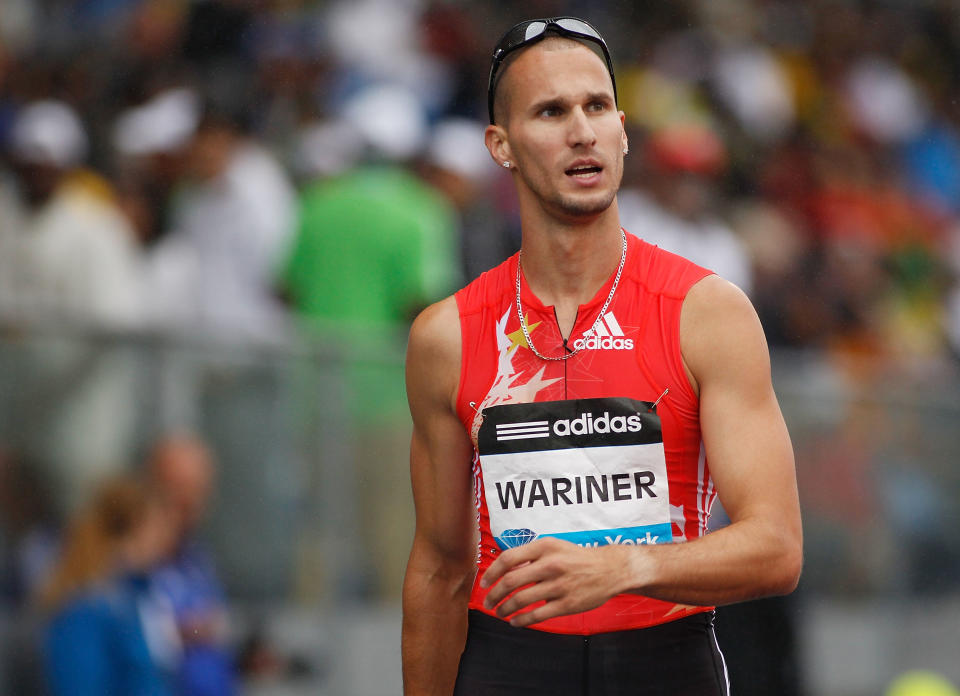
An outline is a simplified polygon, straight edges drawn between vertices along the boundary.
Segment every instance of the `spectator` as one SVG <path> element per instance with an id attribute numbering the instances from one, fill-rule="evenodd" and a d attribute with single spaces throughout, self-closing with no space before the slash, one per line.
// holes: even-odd
<path id="1" fill-rule="evenodd" d="M 117 471 L 129 451 L 132 425 L 129 406 L 134 384 L 131 366 L 120 348 L 74 332 L 63 341 L 62 330 L 117 330 L 136 326 L 140 310 L 140 262 L 132 230 L 114 202 L 110 188 L 101 178 L 81 168 L 87 152 L 87 137 L 77 114 L 64 103 L 48 100 L 28 104 L 18 112 L 8 146 L 14 177 L 0 184 L 0 322 L 16 326 L 30 326 L 53 334 L 58 340 L 25 344 L 23 353 L 9 363 L 17 366 L 18 387 L 3 404 L 13 423 L 14 448 L 43 468 L 61 514 L 70 514 L 102 477 Z"/>
<path id="2" fill-rule="evenodd" d="M 224 594 L 216 574 L 213 561 L 196 537 L 197 528 L 205 512 L 214 481 L 214 467 L 211 453 L 201 441 L 192 436 L 178 435 L 161 439 L 153 449 L 148 464 L 150 477 L 172 511 L 171 527 L 174 538 L 174 549 L 169 559 L 155 570 L 153 577 L 157 587 L 172 607 L 183 652 L 177 671 L 175 693 L 179 696 L 229 696 L 236 692 L 233 659 L 227 644 L 228 617 Z"/>
<path id="3" fill-rule="evenodd" d="M 650 170 L 644 180 L 648 183 L 649 191 L 633 188 L 621 192 L 618 198 L 623 224 L 628 231 L 667 250 L 685 257 L 712 270 L 750 294 L 752 290 L 752 280 L 749 258 L 742 242 L 720 217 L 717 208 L 719 194 L 717 179 L 726 165 L 727 154 L 719 137 L 705 125 L 678 125 L 655 132 L 647 139 L 645 152 L 636 154 Z"/>
<path id="4" fill-rule="evenodd" d="M 11 131 L 9 150 L 14 176 L 0 191 L 0 310 L 6 320 L 27 320 L 35 317 L 123 326 L 132 323 L 139 312 L 136 251 L 130 227 L 114 205 L 109 187 L 92 173 L 81 170 L 88 148 L 86 132 L 76 113 L 64 103 L 50 100 L 31 103 L 20 110 Z"/>
<path id="5" fill-rule="evenodd" d="M 52 696 L 165 696 L 171 693 L 171 672 L 180 648 L 169 607 L 152 587 L 150 569 L 169 552 L 173 534 L 166 510 L 142 482 L 125 476 L 105 482 L 92 501 L 72 520 L 58 561 L 39 598 L 49 617 L 44 639 L 45 664 Z"/>
<path id="6" fill-rule="evenodd" d="M 345 118 L 357 129 L 366 146 L 366 159 L 361 166 L 332 179 L 316 181 L 305 189 L 301 199 L 302 216 L 299 230 L 280 281 L 294 308 L 310 321 L 335 323 L 356 328 L 401 328 L 421 308 L 454 284 L 457 280 L 449 262 L 455 250 L 455 213 L 450 203 L 399 162 L 410 162 L 423 146 L 427 133 L 424 110 L 414 96 L 402 87 L 386 86 L 364 90 L 345 107 Z"/>
<path id="7" fill-rule="evenodd" d="M 272 293 L 272 277 L 295 227 L 295 193 L 287 175 L 273 156 L 253 138 L 244 134 L 234 118 L 211 108 L 202 117 L 187 151 L 181 190 L 173 202 L 171 230 L 151 254 L 155 264 L 164 264 L 150 275 L 158 280 L 150 289 L 159 323 L 179 329 L 207 331 L 233 338 L 269 339 L 285 329 L 285 312 Z"/>
<path id="8" fill-rule="evenodd" d="M 182 174 L 185 156 L 196 131 L 200 115 L 199 97 L 196 92 L 186 87 L 175 87 L 161 90 L 146 101 L 121 112 L 112 124 L 112 144 L 116 157 L 117 184 L 121 207 L 133 223 L 139 243 L 152 255 L 151 247 L 158 244 L 169 230 L 169 202 Z M 157 306 L 161 298 L 149 297 L 145 310 L 149 322 L 154 313 L 162 315 L 173 310 Z M 158 272 L 167 266 L 154 257 L 147 270 Z M 148 286 L 160 282 L 147 277 Z"/>
<path id="9" fill-rule="evenodd" d="M 348 399 L 346 406 L 355 430 L 350 442 L 356 458 L 352 472 L 357 479 L 369 558 L 376 558 L 379 569 L 357 584 L 359 591 L 398 597 L 412 521 L 408 505 L 398 491 L 408 490 L 406 467 L 402 457 L 409 434 L 401 357 L 404 349 L 402 338 L 414 313 L 454 287 L 458 265 L 456 213 L 450 201 L 410 170 L 425 142 L 427 131 L 423 107 L 409 90 L 395 86 L 376 86 L 360 92 L 346 105 L 343 117 L 359 132 L 366 149 L 363 164 L 339 176 L 314 182 L 302 192 L 300 227 L 279 284 L 308 329 L 350 345 L 346 368 Z"/>
<path id="10" fill-rule="evenodd" d="M 483 272 L 495 266 L 519 249 L 519 224 L 512 225 L 498 215 L 491 203 L 490 191 L 496 176 L 501 174 L 483 144 L 484 124 L 463 118 L 449 118 L 435 125 L 420 171 L 424 179 L 447 198 L 455 208 L 459 225 L 459 236 L 463 273 L 465 278 L 473 279 Z"/>

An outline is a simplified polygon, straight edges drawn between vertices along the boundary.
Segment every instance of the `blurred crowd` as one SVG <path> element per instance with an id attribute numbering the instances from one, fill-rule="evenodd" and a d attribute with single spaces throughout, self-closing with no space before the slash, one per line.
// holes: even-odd
<path id="1" fill-rule="evenodd" d="M 346 407 L 367 435 L 352 447 L 370 530 L 395 577 L 404 560 L 402 513 L 382 507 L 406 480 L 402 466 L 385 474 L 381 463 L 404 448 L 405 428 L 389 426 L 405 408 L 402 371 L 362 359 L 372 354 L 402 355 L 404 329 L 415 312 L 499 262 L 519 247 L 519 224 L 510 174 L 494 166 L 483 145 L 489 53 L 500 33 L 520 18 L 572 14 L 591 19 L 610 43 L 631 144 L 619 204 L 625 229 L 715 270 L 743 288 L 755 302 L 772 347 L 815 350 L 851 380 L 871 383 L 890 371 L 952 364 L 960 354 L 960 82 L 960 17 L 950 0 L 662 0 L 640 3 L 606 0 L 0 0 L 0 338 L 11 341 L 15 375 L 0 361 L 0 388 L 8 388 L 0 412 L 0 475 L 51 479 L 55 528 L 76 516 L 123 546 L 123 573 L 93 582 L 100 594 L 58 625 L 81 631 L 109 605 L 114 625 L 129 630 L 129 603 L 147 592 L 143 568 L 170 566 L 174 545 L 151 533 L 149 522 L 171 512 L 147 500 L 157 486 L 122 480 L 104 493 L 101 484 L 129 468 L 131 366 L 119 355 L 57 342 L 57 336 L 109 332 L 207 337 L 256 345 L 289 345 L 290 340 L 348 339 Z M 77 582 L 69 544 L 50 585 L 41 592 L 45 608 L 62 610 Z M 56 560 L 24 557 L 17 582 L 35 586 Z M 25 496 L 11 510 L 7 534 L 18 539 L 17 515 L 40 503 Z M 51 338 L 13 355 L 24 332 Z M 810 504 L 857 515 L 827 495 Z M 850 495 L 864 482 L 851 469 Z M 857 468 L 855 455 L 839 468 Z"/>
<path id="2" fill-rule="evenodd" d="M 7 318 L 55 313 L 75 321 L 189 327 L 263 338 L 287 329 L 290 312 L 319 321 L 403 321 L 422 305 L 492 265 L 517 247 L 515 212 L 505 174 L 493 171 L 480 143 L 488 52 L 499 31 L 517 18 L 581 12 L 594 20 L 611 44 L 633 146 L 621 205 L 626 229 L 703 261 L 746 289 L 757 303 L 772 343 L 904 358 L 943 356 L 960 347 L 957 216 L 960 211 L 960 140 L 954 75 L 960 61 L 960 23 L 949 2 L 739 0 L 633 3 L 533 0 L 526 2 L 247 0 L 2 0 L 0 15 L 0 137 L 8 170 L 3 188 L 0 307 Z"/>
<path id="3" fill-rule="evenodd" d="M 211 556 L 196 534 L 212 494 L 216 471 L 212 453 L 201 439 L 186 433 L 172 433 L 153 444 L 142 465 L 101 479 L 61 526 L 29 524 L 13 559 L 4 563 L 3 588 L 5 599 L 18 598 L 29 609 L 20 615 L 13 640 L 19 648 L 12 651 L 4 636 L 3 683 L 6 693 L 48 693 L 54 696 L 101 696 L 109 694 L 228 696 L 236 692 L 238 658 L 234 655 L 226 598 Z M 13 530 L 29 521 L 30 503 L 21 502 L 38 494 L 28 471 L 4 463 L 4 521 Z"/>

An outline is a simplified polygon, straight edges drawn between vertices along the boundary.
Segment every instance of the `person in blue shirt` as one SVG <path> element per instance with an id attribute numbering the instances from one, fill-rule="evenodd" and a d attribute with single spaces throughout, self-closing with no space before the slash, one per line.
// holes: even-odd
<path id="1" fill-rule="evenodd" d="M 172 696 L 173 668 L 179 660 L 180 646 L 169 602 L 152 586 L 151 571 L 172 549 L 174 529 L 167 509 L 142 482 L 126 475 L 105 482 L 90 503 L 80 511 L 68 528 L 60 555 L 39 597 L 47 617 L 43 638 L 43 652 L 45 672 L 51 696 Z"/>

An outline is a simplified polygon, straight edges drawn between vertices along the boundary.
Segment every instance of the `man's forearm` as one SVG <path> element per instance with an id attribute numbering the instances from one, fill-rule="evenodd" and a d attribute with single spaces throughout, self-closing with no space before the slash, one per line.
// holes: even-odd
<path id="1" fill-rule="evenodd" d="M 465 643 L 467 628 L 467 604 L 475 570 L 448 574 L 420 571 L 410 567 L 404 584 L 402 636 L 402 652 L 404 696 L 450 696 L 453 692 L 460 657 Z"/>
<path id="2" fill-rule="evenodd" d="M 771 595 L 788 593 L 795 588 L 802 563 L 802 543 L 799 532 L 786 532 L 781 528 L 759 520 L 745 520 L 687 543 L 623 548 L 630 564 L 629 585 L 622 590 L 667 601 L 698 605 L 721 605 Z"/>
<path id="3" fill-rule="evenodd" d="M 718 605 L 792 591 L 799 575 L 801 559 L 800 531 L 757 518 L 748 518 L 701 538 L 685 543 L 654 545 L 612 545 L 596 548 L 584 548 L 567 541 L 546 537 L 504 552 L 488 568 L 481 580 L 480 588 L 490 588 L 484 600 L 486 606 L 519 627 L 532 625 L 553 617 L 578 613 L 598 607 L 615 595 L 627 592 L 684 605 Z"/>

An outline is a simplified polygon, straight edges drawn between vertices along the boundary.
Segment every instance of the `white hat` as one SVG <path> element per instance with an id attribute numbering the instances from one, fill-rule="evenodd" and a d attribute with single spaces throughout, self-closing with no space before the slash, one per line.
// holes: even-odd
<path id="1" fill-rule="evenodd" d="M 185 145 L 195 132 L 200 118 L 199 98 L 190 88 L 175 88 L 159 93 L 143 105 L 129 109 L 121 114 L 113 126 L 113 146 L 123 155 L 138 156 L 175 151 Z"/>
<path id="2" fill-rule="evenodd" d="M 427 134 L 427 120 L 424 106 L 412 91 L 399 85 L 385 84 L 366 88 L 347 102 L 343 111 L 343 117 L 354 126 L 374 153 L 392 160 L 402 160 L 413 156 L 423 147 Z"/>
<path id="3" fill-rule="evenodd" d="M 51 100 L 45 100 L 28 104 L 17 113 L 10 137 L 10 148 L 14 157 L 20 161 L 38 164 L 45 164 L 64 169 L 79 165 L 87 155 L 88 141 L 84 128 L 74 110 L 62 102 Z"/>
<path id="4" fill-rule="evenodd" d="M 330 121 L 318 121 L 307 125 L 296 133 L 291 165 L 295 173 L 300 177 L 309 178 L 317 176 L 326 177 L 337 175 L 351 168 L 361 159 L 365 143 L 361 136 L 353 125 L 341 119 Z"/>
<path id="5" fill-rule="evenodd" d="M 465 118 L 449 118 L 437 124 L 434 128 L 427 152 L 427 160 L 441 169 L 451 171 L 465 178 L 477 181 L 482 181 L 498 171 L 484 143 L 485 124 Z"/>
<path id="6" fill-rule="evenodd" d="M 871 56 L 859 60 L 851 69 L 847 79 L 846 100 L 855 120 L 870 135 L 883 143 L 900 143 L 916 136 L 922 129 L 927 119 L 928 107 L 922 95 L 908 75 L 889 59 Z"/>

